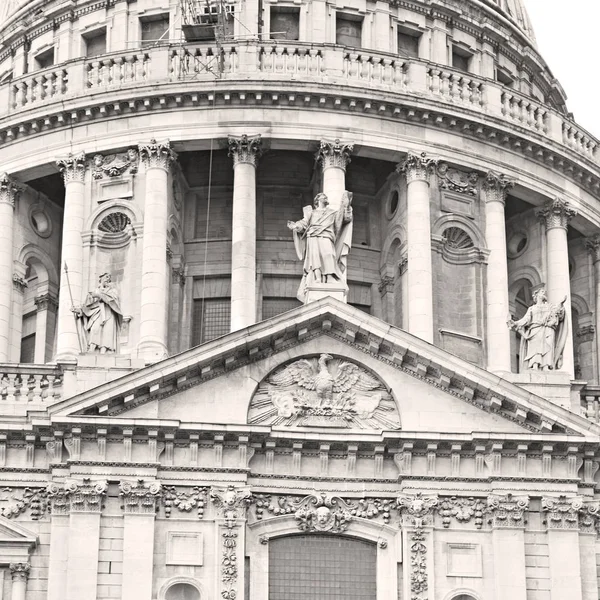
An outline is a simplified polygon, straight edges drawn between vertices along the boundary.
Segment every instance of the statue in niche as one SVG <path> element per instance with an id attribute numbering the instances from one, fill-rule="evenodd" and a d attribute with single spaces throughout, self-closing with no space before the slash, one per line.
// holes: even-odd
<path id="1" fill-rule="evenodd" d="M 83 331 L 83 337 L 86 341 L 88 352 L 110 353 L 118 351 L 118 339 L 123 319 L 123 315 L 120 306 L 119 296 L 113 284 L 109 273 L 103 273 L 99 278 L 99 285 L 94 291 L 87 294 L 85 303 L 82 307 L 73 309 L 80 320 L 80 324 Z"/>
<path id="2" fill-rule="evenodd" d="M 510 318 L 507 325 L 521 335 L 520 355 L 522 368 L 532 370 L 556 370 L 561 368 L 563 353 L 568 333 L 565 308 L 566 295 L 560 304 L 552 304 L 548 302 L 546 290 L 542 288 L 533 293 L 534 304 L 529 307 L 524 317 L 516 322 Z"/>
<path id="3" fill-rule="evenodd" d="M 351 245 L 353 215 L 351 206 L 352 198 L 352 192 L 344 191 L 340 206 L 337 210 L 329 207 L 329 201 L 326 195 L 322 193 L 317 194 L 314 201 L 314 208 L 308 205 L 303 209 L 304 217 L 296 222 L 288 221 L 287 226 L 293 233 L 295 247 L 299 259 L 303 261 L 303 275 L 297 296 L 301 302 L 305 302 L 306 298 L 307 287 L 314 284 L 339 283 L 343 282 L 347 264 L 347 258 Z"/>

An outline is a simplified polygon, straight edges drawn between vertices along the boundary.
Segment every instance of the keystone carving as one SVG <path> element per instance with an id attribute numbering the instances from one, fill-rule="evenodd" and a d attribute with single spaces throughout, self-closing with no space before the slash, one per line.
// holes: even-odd
<path id="1" fill-rule="evenodd" d="M 342 498 L 324 493 L 318 495 L 310 495 L 301 500 L 295 513 L 295 518 L 297 522 L 299 529 L 306 532 L 317 532 L 340 533 L 345 531 L 353 517 L 351 513 L 352 507 L 347 504 Z"/>

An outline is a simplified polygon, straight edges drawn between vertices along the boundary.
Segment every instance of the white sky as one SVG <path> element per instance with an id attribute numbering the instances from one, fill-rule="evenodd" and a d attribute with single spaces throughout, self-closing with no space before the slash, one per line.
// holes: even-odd
<path id="1" fill-rule="evenodd" d="M 576 122 L 596 137 L 600 139 L 600 77 L 597 66 L 600 55 L 600 0 L 524 0 L 535 31 L 539 50 L 549 66 L 553 74 L 561 84 L 567 95 L 567 107 L 574 115 Z"/>

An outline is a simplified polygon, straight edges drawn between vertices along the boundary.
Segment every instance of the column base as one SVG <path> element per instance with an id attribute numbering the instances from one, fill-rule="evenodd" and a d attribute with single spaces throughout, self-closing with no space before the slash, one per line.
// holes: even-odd
<path id="1" fill-rule="evenodd" d="M 313 284 L 306 287 L 305 304 L 319 300 L 325 297 L 332 297 L 343 302 L 347 302 L 347 293 L 348 289 L 347 286 L 339 282 L 332 283 L 327 283 Z"/>
<path id="2" fill-rule="evenodd" d="M 139 343 L 137 349 L 137 354 L 139 358 L 144 360 L 145 364 L 152 364 L 168 358 L 168 354 L 166 346 L 159 341 L 147 340 Z"/>

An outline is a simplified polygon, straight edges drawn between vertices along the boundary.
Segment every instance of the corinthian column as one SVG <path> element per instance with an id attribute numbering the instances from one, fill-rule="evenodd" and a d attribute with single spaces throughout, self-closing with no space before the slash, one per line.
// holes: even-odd
<path id="1" fill-rule="evenodd" d="M 487 330 L 486 334 L 487 356 L 487 367 L 489 371 L 499 373 L 511 371 L 510 341 L 510 331 L 506 323 L 509 313 L 507 252 L 504 209 L 506 193 L 515 184 L 502 176 L 489 171 L 483 185 L 486 210 L 486 241 L 490 254 L 488 259 L 486 295 L 487 313 Z"/>
<path id="2" fill-rule="evenodd" d="M 433 343 L 433 305 L 432 260 L 430 220 L 429 175 L 432 167 L 437 164 L 437 160 L 428 158 L 425 153 L 418 154 L 409 153 L 405 161 L 397 166 L 397 171 L 405 174 L 407 182 L 407 234 L 408 284 L 407 320 L 409 332 L 430 343 Z"/>
<path id="3" fill-rule="evenodd" d="M 323 192 L 327 195 L 330 207 L 337 210 L 341 203 L 342 194 L 345 190 L 345 174 L 347 165 L 350 163 L 350 156 L 354 146 L 350 144 L 343 143 L 338 138 L 334 142 L 330 142 L 323 140 L 320 141 L 320 147 L 315 158 L 322 164 L 323 180 Z"/>
<path id="4" fill-rule="evenodd" d="M 29 563 L 10 563 L 10 571 L 12 578 L 12 583 L 11 600 L 26 600 L 26 592 L 27 580 L 29 575 L 30 567 Z"/>
<path id="5" fill-rule="evenodd" d="M 149 144 L 139 144 L 139 153 L 141 160 L 145 167 L 145 191 L 144 214 L 143 253 L 141 287 L 140 334 L 137 354 L 148 362 L 156 362 L 167 357 L 167 305 L 168 291 L 167 262 L 166 258 L 167 246 L 168 196 L 168 173 L 171 162 L 176 159 L 176 154 L 171 150 L 169 141 L 159 143 L 153 138 Z"/>
<path id="6" fill-rule="evenodd" d="M 63 218 L 62 247 L 61 254 L 62 259 L 59 294 L 58 327 L 57 332 L 57 361 L 74 361 L 82 350 L 79 339 L 76 322 L 72 312 L 72 303 L 79 304 L 82 298 L 83 286 L 83 248 L 81 234 L 84 225 L 85 193 L 84 179 L 86 166 L 85 155 L 81 153 L 57 160 L 57 164 L 63 176 L 65 187 L 65 204 Z M 65 272 L 65 266 L 68 270 L 68 276 Z"/>
<path id="7" fill-rule="evenodd" d="M 547 202 L 545 206 L 537 211 L 537 215 L 544 223 L 546 227 L 547 267 L 547 287 L 548 301 L 555 304 L 559 304 L 566 298 L 564 305 L 566 310 L 565 319 L 567 326 L 567 333 L 561 370 L 570 374 L 571 378 L 574 378 L 574 364 L 572 331 L 570 279 L 568 254 L 567 231 L 569 221 L 577 214 L 566 201 L 558 198 L 552 201 Z"/>
<path id="8" fill-rule="evenodd" d="M 586 240 L 585 244 L 592 257 L 594 270 L 594 296 L 595 300 L 594 304 L 596 351 L 596 359 L 594 367 L 594 373 L 597 381 L 600 381 L 600 234 L 598 234 Z"/>
<path id="9" fill-rule="evenodd" d="M 244 135 L 238 138 L 232 137 L 228 138 L 229 154 L 233 159 L 234 177 L 232 231 L 232 264 L 231 287 L 231 332 L 246 327 L 256 322 L 256 167 L 261 151 L 261 137 Z"/>
<path id="10" fill-rule="evenodd" d="M 18 193 L 18 189 L 14 182 L 5 174 L 1 174 L 0 179 L 0 362 L 7 362 L 9 358 L 10 336 L 10 323 L 12 307 L 13 271 L 14 212 L 15 203 Z"/>

